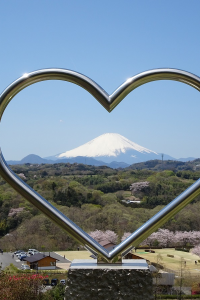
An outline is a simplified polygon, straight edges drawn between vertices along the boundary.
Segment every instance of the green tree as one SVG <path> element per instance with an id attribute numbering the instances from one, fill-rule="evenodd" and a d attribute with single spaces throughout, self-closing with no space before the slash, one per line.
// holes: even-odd
<path id="1" fill-rule="evenodd" d="M 44 295 L 42 299 L 43 300 L 62 300 L 64 299 L 65 291 L 65 286 L 61 284 L 58 284 L 58 285 L 54 287 L 50 290 L 44 293 Z"/>

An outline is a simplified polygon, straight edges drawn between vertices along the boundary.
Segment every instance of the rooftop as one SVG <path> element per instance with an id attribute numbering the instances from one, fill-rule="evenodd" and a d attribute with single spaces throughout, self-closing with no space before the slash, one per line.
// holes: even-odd
<path id="1" fill-rule="evenodd" d="M 48 256 L 42 253 L 38 253 L 36 254 L 35 254 L 29 257 L 24 258 L 24 260 L 25 260 L 31 263 L 38 261 L 46 257 L 50 257 L 54 260 L 59 260 L 57 259 L 56 259 L 50 256 Z"/>

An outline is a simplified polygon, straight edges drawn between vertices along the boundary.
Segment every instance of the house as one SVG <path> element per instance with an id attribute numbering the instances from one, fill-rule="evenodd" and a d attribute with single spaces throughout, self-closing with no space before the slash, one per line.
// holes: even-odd
<path id="1" fill-rule="evenodd" d="M 56 269 L 56 261 L 59 259 L 56 259 L 50 256 L 51 255 L 46 256 L 46 255 L 42 253 L 38 253 L 29 257 L 24 258 L 25 261 L 27 261 L 27 265 L 29 265 L 31 269 L 41 270 Z"/>
<path id="2" fill-rule="evenodd" d="M 111 242 L 108 240 L 104 240 L 98 243 L 106 249 L 110 248 L 111 246 L 113 250 L 114 248 L 116 245 L 116 244 Z"/>

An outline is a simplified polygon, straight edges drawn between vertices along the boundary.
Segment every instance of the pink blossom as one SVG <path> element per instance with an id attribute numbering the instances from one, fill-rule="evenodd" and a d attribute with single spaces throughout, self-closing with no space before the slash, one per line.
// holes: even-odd
<path id="1" fill-rule="evenodd" d="M 113 243 L 117 243 L 118 236 L 117 235 L 114 231 L 108 230 L 107 230 L 104 232 L 100 230 L 96 230 L 94 231 L 89 233 L 90 236 L 98 242 L 100 242 L 104 240 L 107 240 Z"/>

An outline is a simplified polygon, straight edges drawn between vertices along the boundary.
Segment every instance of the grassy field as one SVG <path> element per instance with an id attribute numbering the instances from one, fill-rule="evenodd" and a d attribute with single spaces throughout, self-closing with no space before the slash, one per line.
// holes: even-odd
<path id="1" fill-rule="evenodd" d="M 55 252 L 62 256 L 71 261 L 75 259 L 91 259 L 90 254 L 91 256 L 91 253 L 87 251 L 57 251 Z"/>
<path id="2" fill-rule="evenodd" d="M 197 263 L 200 258 L 196 255 L 187 252 L 179 251 L 174 250 L 176 249 L 169 248 L 165 248 L 167 249 L 154 249 L 155 253 L 152 253 L 146 252 L 142 249 L 138 249 L 136 253 L 139 256 L 143 258 L 152 262 L 158 262 L 164 266 L 165 268 L 170 269 L 176 271 L 180 271 L 181 267 L 181 261 L 183 261 L 182 264 L 185 272 L 186 271 L 190 272 L 193 274 L 200 275 L 200 263 L 195 264 L 195 260 Z M 75 259 L 91 259 L 90 254 L 91 256 L 91 253 L 87 251 L 60 251 L 56 253 L 60 254 L 58 255 L 64 256 L 65 254 L 65 258 L 71 261 Z M 174 255 L 174 258 L 168 257 L 167 254 Z M 161 261 L 158 257 L 158 255 L 161 256 Z"/>
<path id="3" fill-rule="evenodd" d="M 171 249 L 165 248 L 167 249 L 154 249 L 155 253 L 152 253 L 144 252 L 144 250 L 140 249 L 137 250 L 137 255 L 152 262 L 157 262 L 158 258 L 158 255 L 161 255 L 162 260 L 161 258 L 160 262 L 164 267 L 172 270 L 179 271 L 181 268 L 181 261 L 183 261 L 183 266 L 185 271 L 188 271 L 192 273 L 200 274 L 200 263 L 195 264 L 195 261 L 198 261 L 200 258 L 199 256 L 186 252 L 181 251 L 177 251 L 174 249 L 169 248 Z M 167 254 L 172 255 L 174 255 L 174 258 L 168 257 Z"/>

